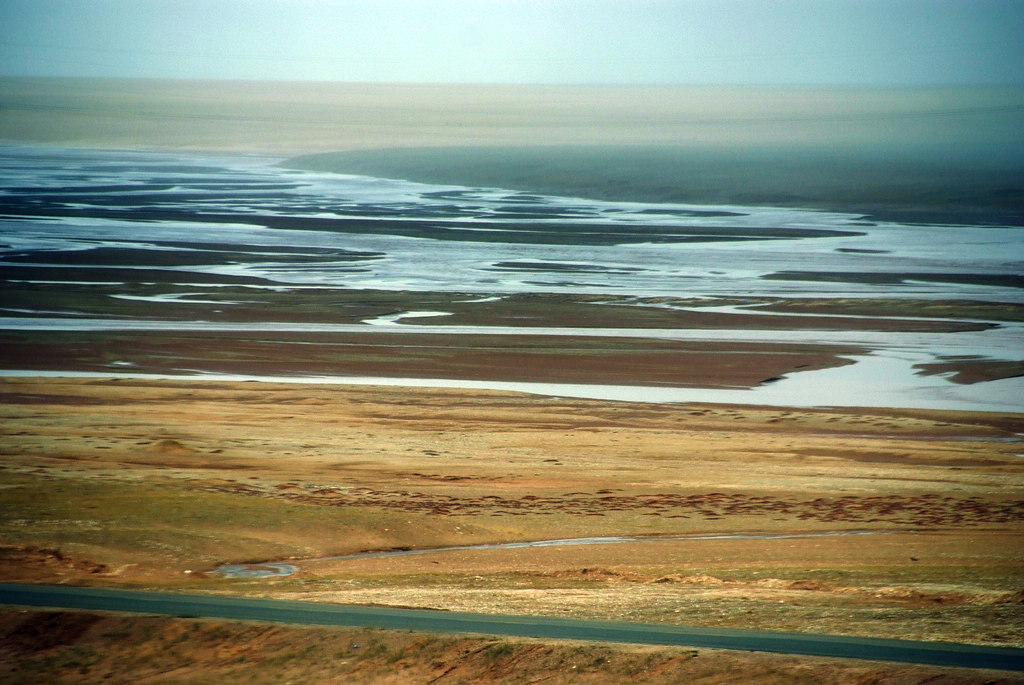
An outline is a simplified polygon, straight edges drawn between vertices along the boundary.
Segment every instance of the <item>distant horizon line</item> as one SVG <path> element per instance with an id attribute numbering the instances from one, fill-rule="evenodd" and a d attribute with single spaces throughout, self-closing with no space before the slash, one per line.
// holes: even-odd
<path id="1" fill-rule="evenodd" d="M 591 88 L 597 89 L 610 88 L 632 89 L 699 88 L 767 89 L 790 90 L 800 89 L 817 90 L 932 90 L 955 89 L 1024 89 L 1024 82 L 942 82 L 920 83 L 873 83 L 861 82 L 839 83 L 815 82 L 786 82 L 780 83 L 762 82 L 611 82 L 447 81 L 419 81 L 347 79 L 271 78 L 155 76 L 105 76 L 10 74 L 0 73 L 0 80 L 45 81 L 145 82 L 184 83 L 269 83 L 358 85 L 365 86 L 464 87 Z"/>

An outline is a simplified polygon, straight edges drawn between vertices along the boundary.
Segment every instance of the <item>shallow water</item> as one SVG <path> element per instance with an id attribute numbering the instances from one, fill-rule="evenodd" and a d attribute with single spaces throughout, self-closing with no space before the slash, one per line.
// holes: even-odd
<path id="1" fill-rule="evenodd" d="M 439 311 L 399 312 L 356 324 L 234 323 L 160 320 L 161 306 L 238 304 L 208 296 L 225 283 L 240 278 L 255 292 L 305 287 L 459 292 L 480 303 L 509 293 L 536 292 L 680 297 L 841 297 L 968 300 L 1024 304 L 1024 227 L 928 226 L 865 222 L 860 215 L 800 209 L 595 201 L 495 189 L 435 185 L 283 169 L 275 159 L 12 146 L 0 148 L 0 277 L 8 283 L 65 283 L 70 289 L 94 283 L 142 283 L 158 272 L 183 290 L 159 295 L 118 294 L 110 299 L 152 304 L 145 319 L 119 314 L 100 316 L 0 308 L 0 330 L 260 331 L 416 333 L 631 337 L 677 340 L 844 344 L 871 350 L 847 367 L 795 374 L 755 389 L 722 390 L 380 378 L 303 378 L 273 379 L 497 388 L 566 396 L 668 402 L 727 402 L 797 406 L 886 406 L 1024 411 L 1024 378 L 965 386 L 914 373 L 914 365 L 952 356 L 1018 360 L 1024 352 L 1024 325 L 1007 323 L 986 331 L 948 333 L 788 330 L 591 329 L 444 325 Z M 413 317 L 439 317 L 425 325 L 402 322 Z"/>
<path id="2" fill-rule="evenodd" d="M 1024 380 L 1016 378 L 971 385 L 957 385 L 937 376 L 923 377 L 913 372 L 912 365 L 918 357 L 909 358 L 855 357 L 856 365 L 793 374 L 773 383 L 750 388 L 720 389 L 628 385 L 555 383 L 371 376 L 324 376 L 236 374 L 197 372 L 184 370 L 179 374 L 131 373 L 113 369 L 109 372 L 47 371 L 0 369 L 0 377 L 97 378 L 116 377 L 161 380 L 181 380 L 219 382 L 254 382 L 494 390 L 557 397 L 652 403 L 718 403 L 789 407 L 882 407 L 979 411 L 1018 412 L 1024 410 Z"/>
<path id="3" fill-rule="evenodd" d="M 1024 302 L 1021 287 L 978 284 L 977 278 L 1024 274 L 1024 229 L 1016 227 L 865 225 L 859 215 L 798 209 L 615 202 L 545 196 L 496 189 L 438 186 L 391 180 L 287 170 L 266 159 L 9 147 L 0 149 L 0 257 L 6 265 L 66 265 L 67 252 L 78 251 L 77 261 L 86 266 L 109 265 L 110 255 L 100 253 L 90 262 L 87 251 L 113 248 L 134 250 L 136 259 L 177 250 L 183 263 L 173 266 L 187 283 L 187 272 L 260 278 L 271 284 L 493 293 L 528 292 L 577 292 L 649 295 L 917 297 Z M 799 281 L 793 273 L 874 274 L 876 278 Z M 960 283 L 937 280 L 952 277 L 973 277 Z M 900 280 L 905 273 L 925 277 Z M 199 256 L 205 263 L 187 266 Z"/>
<path id="4" fill-rule="evenodd" d="M 299 564 L 417 555 L 463 551 L 493 550 L 633 543 L 649 543 L 679 541 L 778 539 L 829 537 L 840 536 L 881 534 L 881 531 L 826 531 L 813 533 L 747 534 L 718 534 L 660 537 L 613 536 L 558 539 L 507 543 L 495 543 L 429 548 L 373 551 L 297 560 L 293 563 L 269 562 L 254 564 L 227 564 L 207 573 L 228 578 L 260 577 L 279 577 L 292 575 L 299 570 Z"/>

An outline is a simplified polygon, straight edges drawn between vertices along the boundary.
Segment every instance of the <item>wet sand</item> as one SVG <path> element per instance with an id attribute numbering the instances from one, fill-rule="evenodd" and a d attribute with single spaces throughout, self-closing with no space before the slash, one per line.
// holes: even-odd
<path id="1" fill-rule="evenodd" d="M 276 334 L 255 332 L 177 334 L 169 331 L 158 333 L 0 333 L 3 349 L 0 359 L 4 369 L 175 374 L 237 374 L 253 376 L 338 377 L 349 376 L 612 385 L 743 388 L 774 380 L 788 373 L 812 370 L 851 363 L 838 355 L 857 353 L 856 347 L 750 343 L 693 343 L 649 340 L 589 338 L 583 336 L 533 337 L 529 336 L 360 334 Z"/>

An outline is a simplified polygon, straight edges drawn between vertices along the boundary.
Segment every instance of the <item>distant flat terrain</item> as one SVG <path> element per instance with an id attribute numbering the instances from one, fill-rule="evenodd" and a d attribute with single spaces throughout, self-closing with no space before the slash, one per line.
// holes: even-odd
<path id="1" fill-rule="evenodd" d="M 470 185 L 489 185 L 598 198 L 807 206 L 898 216 L 902 220 L 1021 223 L 1024 186 L 1024 90 L 1017 88 L 949 88 L 894 90 L 843 88 L 584 87 L 37 79 L 0 78 L 0 144 L 29 143 L 115 148 L 198 150 L 290 156 L 335 152 L 347 154 L 295 162 L 306 168 Z"/>
<path id="2" fill-rule="evenodd" d="M 417 148 L 352 151 L 301 156 L 286 162 L 295 168 L 395 178 L 442 184 L 498 187 L 556 195 L 623 201 L 798 207 L 861 213 L 872 219 L 919 223 L 985 224 L 1024 225 L 1024 168 L 943 158 L 926 158 L 906 150 L 847 150 L 803 148 L 767 144 L 738 149 L 705 145 L 679 146 L 554 146 Z"/>
<path id="3" fill-rule="evenodd" d="M 0 79 L 0 359 L 0 469 L 0 580 L 16 582 L 106 586 L 504 615 L 545 616 L 1024 647 L 1022 591 L 1022 247 L 1024 91 L 1017 89 L 836 89 L 590 88 Z M 47 682 L 67 664 L 80 680 L 124 669 L 105 644 L 150 630 L 149 619 L 0 612 L 0 680 L 14 668 L 23 682 Z M 461 666 L 448 672 L 422 661 L 418 673 L 466 680 L 477 665 L 493 673 L 568 673 L 569 656 L 542 665 L 529 646 L 451 644 L 376 635 L 385 650 L 315 644 L 320 663 L 414 664 L 403 651 Z M 272 666 L 258 633 L 165 619 L 147 643 L 124 639 L 116 653 L 148 677 L 153 663 L 205 682 L 224 653 Z M 692 652 L 655 666 L 667 682 L 693 682 L 708 662 L 734 680 L 781 682 L 776 660 Z M 799 679 L 818 682 L 888 682 L 859 670 L 813 678 L 800 661 Z M 226 577 L 223 565 L 292 569 L 276 577 Z M 307 681 L 288 658 L 267 682 Z M 507 545 L 618 536 L 619 544 Z M 540 395 L 505 392 L 510 382 L 551 385 Z M 207 664 L 189 672 L 172 657 L 188 652 Z M 241 635 L 230 649 L 208 647 L 217 635 Z M 620 659 L 587 645 L 589 664 Z M 383 385 L 350 387 L 332 382 L 354 376 Z M 302 640 L 267 627 L 290 647 Z M 612 395 L 571 399 L 607 386 Z M 160 647 L 185 635 L 182 652 Z"/>

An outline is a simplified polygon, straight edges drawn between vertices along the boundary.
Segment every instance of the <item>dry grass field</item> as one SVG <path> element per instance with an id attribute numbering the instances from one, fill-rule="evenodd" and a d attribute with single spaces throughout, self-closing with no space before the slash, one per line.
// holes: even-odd
<path id="1" fill-rule="evenodd" d="M 479 391 L 139 380 L 5 379 L 2 385 L 2 579 L 204 591 L 342 602 L 880 636 L 1022 646 L 1021 520 L 1020 415 L 894 410 L 799 410 L 705 405 L 651 405 L 562 399 Z M 322 560 L 317 557 L 364 552 L 613 535 L 651 538 L 615 544 L 439 551 L 415 555 Z M 226 578 L 207 573 L 225 562 L 284 561 L 297 565 L 297 574 L 276 578 Z M 708 538 L 722 534 L 790 534 L 798 537 Z"/>
<path id="2" fill-rule="evenodd" d="M 905 685 L 920 683 L 1009 685 L 1024 681 L 1004 672 L 886 664 L 847 660 L 677 648 L 662 648 L 419 634 L 392 631 L 287 627 L 197 620 L 2 609 L 0 613 L 0 675 L 11 685 L 45 682 L 82 683 L 181 683 L 214 682 L 257 685 L 293 682 L 386 684 L 409 683 L 594 683 L 717 683 L 752 682 L 779 685 L 795 683 Z"/>

